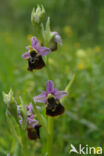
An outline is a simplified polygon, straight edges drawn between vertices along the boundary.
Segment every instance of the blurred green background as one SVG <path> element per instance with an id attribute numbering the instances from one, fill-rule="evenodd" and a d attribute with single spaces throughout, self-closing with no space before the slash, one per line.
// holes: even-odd
<path id="1" fill-rule="evenodd" d="M 57 52 L 50 54 L 49 60 L 50 68 L 50 72 L 52 79 L 55 83 L 55 86 L 60 89 L 64 89 L 67 84 L 72 78 L 73 74 L 76 74 L 76 78 L 70 92 L 68 97 L 64 103 L 66 110 L 63 115 L 55 120 L 54 143 L 54 156 L 68 156 L 69 152 L 68 149 L 71 143 L 77 147 L 79 144 L 97 147 L 98 146 L 104 146 L 104 68 L 104 47 L 103 43 L 104 37 L 104 0 L 29 0 L 2 0 L 0 7 L 0 128 L 0 156 L 4 156 L 8 153 L 12 153 L 13 156 L 16 156 L 15 151 L 18 151 L 18 146 L 9 129 L 5 115 L 6 108 L 2 98 L 2 91 L 8 92 L 11 87 L 18 102 L 21 95 L 27 105 L 32 99 L 32 97 L 39 94 L 41 90 L 45 89 L 45 85 L 48 78 L 45 68 L 40 71 L 38 71 L 31 73 L 27 71 L 27 62 L 23 60 L 21 56 L 25 52 L 25 48 L 30 42 L 31 35 L 35 35 L 35 30 L 32 26 L 30 19 L 32 8 L 37 6 L 37 4 L 43 4 L 46 10 L 47 16 L 51 16 L 51 27 L 53 31 L 58 31 L 62 36 L 63 42 L 63 46 L 59 48 Z M 35 151 L 36 156 L 44 156 L 45 140 L 43 140 L 41 135 L 41 140 L 35 143 L 33 143 L 30 149 L 30 156 L 33 156 Z M 42 133 L 44 135 L 43 130 Z"/>

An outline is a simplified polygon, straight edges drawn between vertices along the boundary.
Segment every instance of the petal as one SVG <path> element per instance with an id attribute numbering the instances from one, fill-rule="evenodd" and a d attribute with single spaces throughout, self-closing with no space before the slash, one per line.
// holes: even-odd
<path id="1" fill-rule="evenodd" d="M 38 50 L 39 46 L 39 42 L 37 38 L 36 37 L 32 37 L 31 41 L 32 47 L 33 48 L 37 50 Z"/>
<path id="2" fill-rule="evenodd" d="M 46 47 L 40 47 L 38 50 L 38 51 L 41 56 L 45 56 L 52 51 L 48 48 Z"/>
<path id="3" fill-rule="evenodd" d="M 47 80 L 46 89 L 47 91 L 51 93 L 52 92 L 54 92 L 54 84 L 50 79 L 48 82 Z"/>
<path id="4" fill-rule="evenodd" d="M 28 126 L 31 126 L 33 129 L 38 123 L 38 121 L 34 119 L 34 116 L 30 116 L 32 117 L 27 117 Z"/>
<path id="5" fill-rule="evenodd" d="M 63 91 L 55 91 L 54 96 L 57 98 L 55 99 L 59 99 L 59 100 L 68 94 L 67 92 Z"/>
<path id="6" fill-rule="evenodd" d="M 46 103 L 47 97 L 46 95 L 42 93 L 42 94 L 39 95 L 34 97 L 34 102 Z"/>
<path id="7" fill-rule="evenodd" d="M 38 121 L 36 120 L 35 119 L 31 125 L 33 128 L 38 125 Z"/>
<path id="8" fill-rule="evenodd" d="M 23 122 L 22 118 L 20 121 L 19 119 L 19 123 L 21 126 Z"/>
<path id="9" fill-rule="evenodd" d="M 54 92 L 58 91 L 57 87 L 56 89 L 55 87 Z"/>
<path id="10" fill-rule="evenodd" d="M 21 106 L 17 105 L 17 111 L 20 112 L 20 107 Z"/>
<path id="11" fill-rule="evenodd" d="M 44 93 L 47 97 L 48 93 L 47 92 L 42 90 L 43 91 L 41 91 L 43 95 Z"/>
<path id="12" fill-rule="evenodd" d="M 27 51 L 29 51 L 30 47 L 31 46 L 26 46 Z"/>
<path id="13" fill-rule="evenodd" d="M 20 125 L 22 125 L 23 121 L 23 119 L 21 115 L 19 115 L 20 120 L 19 121 Z"/>
<path id="14" fill-rule="evenodd" d="M 53 34 L 54 40 L 55 42 L 61 45 L 62 45 L 62 39 L 58 32 L 51 32 L 52 36 Z"/>
<path id="15" fill-rule="evenodd" d="M 40 106 L 36 106 L 37 109 L 40 110 L 41 110 L 41 107 Z"/>
<path id="16" fill-rule="evenodd" d="M 61 45 L 62 45 L 62 41 L 61 36 L 57 33 L 54 38 L 55 42 Z"/>
<path id="17" fill-rule="evenodd" d="M 26 52 L 21 56 L 25 59 L 29 59 L 30 55 L 28 52 Z"/>
<path id="18" fill-rule="evenodd" d="M 33 121 L 34 123 L 34 115 L 32 113 L 32 115 L 27 117 L 27 120 L 30 125 Z"/>
<path id="19" fill-rule="evenodd" d="M 31 102 L 30 104 L 26 106 L 28 112 L 31 112 L 33 108 L 33 106 Z"/>

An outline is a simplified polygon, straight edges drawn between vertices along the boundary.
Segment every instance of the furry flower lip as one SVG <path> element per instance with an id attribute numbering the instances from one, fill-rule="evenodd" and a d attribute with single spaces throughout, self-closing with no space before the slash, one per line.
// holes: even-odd
<path id="1" fill-rule="evenodd" d="M 60 100 L 62 98 L 67 95 L 67 92 L 63 91 L 58 91 L 58 89 L 56 88 L 54 88 L 54 84 L 50 79 L 48 82 L 47 80 L 46 89 L 48 91 L 41 91 L 43 92 L 39 95 L 34 97 L 34 102 L 36 102 L 45 103 L 46 105 L 46 114 L 50 116 L 54 116 L 52 117 L 60 115 L 64 113 L 64 107 L 61 105 Z"/>
<path id="2" fill-rule="evenodd" d="M 40 46 L 40 44 L 37 38 L 34 36 L 33 38 L 32 36 L 31 42 L 31 46 L 26 47 L 27 51 L 28 52 L 26 52 L 22 55 L 24 59 L 26 59 L 28 62 L 28 69 L 29 71 L 33 71 L 34 69 L 38 69 L 38 70 L 43 68 L 45 65 L 45 63 L 42 57 L 42 56 L 46 56 L 47 54 L 51 52 L 51 51 L 50 49 L 46 47 Z"/>
<path id="3" fill-rule="evenodd" d="M 30 104 L 26 106 L 27 112 L 27 128 L 28 138 L 31 140 L 36 140 L 40 138 L 40 129 L 41 125 L 39 124 L 37 120 L 35 120 L 33 112 L 33 107 L 31 102 Z M 23 123 L 23 118 L 21 114 L 20 108 L 18 105 L 17 109 L 20 121 L 19 119 L 19 122 L 21 126 Z"/>

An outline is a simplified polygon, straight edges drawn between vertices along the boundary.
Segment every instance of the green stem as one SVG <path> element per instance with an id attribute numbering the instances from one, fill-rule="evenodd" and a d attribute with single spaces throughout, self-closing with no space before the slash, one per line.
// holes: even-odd
<path id="1" fill-rule="evenodd" d="M 47 152 L 48 156 L 53 156 L 52 152 L 53 142 L 53 131 L 54 125 L 54 121 L 53 117 L 48 117 L 48 132 L 47 145 Z"/>
<path id="2" fill-rule="evenodd" d="M 24 155 L 27 156 L 28 156 L 28 151 L 27 146 L 24 146 L 23 150 L 24 148 Z"/>
<path id="3" fill-rule="evenodd" d="M 35 25 L 34 29 L 33 30 L 36 37 L 37 35 L 38 39 L 41 39 L 42 35 L 41 37 L 41 30 L 40 32 L 41 28 L 41 25 Z M 34 26 L 34 25 L 33 24 L 33 26 Z"/>
<path id="4" fill-rule="evenodd" d="M 72 86 L 74 81 L 75 81 L 76 75 L 74 74 L 71 81 L 69 81 L 69 82 L 64 90 L 67 92 L 69 92 Z M 64 101 L 67 96 L 66 96 L 60 101 L 63 102 Z"/>
<path id="5" fill-rule="evenodd" d="M 40 113 L 36 107 L 36 104 L 34 104 L 34 109 L 37 115 L 37 117 L 40 123 L 45 129 L 46 131 L 47 127 L 47 121 L 45 119 Z"/>
<path id="6" fill-rule="evenodd" d="M 28 146 L 27 133 L 26 129 L 22 128 L 21 130 L 21 134 L 22 144 L 23 151 L 25 156 L 29 156 L 28 155 L 29 150 L 28 152 Z"/>
<path id="7" fill-rule="evenodd" d="M 76 75 L 74 74 L 71 81 L 69 81 L 69 82 L 65 88 L 65 91 L 69 93 L 70 90 L 72 86 L 74 81 L 75 81 Z M 62 136 L 65 132 L 66 127 L 65 116 L 63 116 L 62 121 L 61 135 Z M 62 141 L 61 143 L 60 141 L 61 149 L 62 151 L 64 146 L 64 141 Z M 62 104 L 67 96 L 65 97 L 61 100 Z"/>
<path id="8" fill-rule="evenodd" d="M 50 79 L 51 81 L 51 75 L 50 77 L 51 73 L 50 75 L 49 65 L 48 56 L 47 57 L 47 64 L 46 68 L 49 81 Z"/>
<path id="9" fill-rule="evenodd" d="M 49 116 L 48 119 L 48 131 L 47 144 L 47 156 L 53 156 L 52 152 L 53 150 L 53 137 L 54 123 L 54 118 Z M 49 64 L 48 65 L 49 61 L 48 63 L 48 58 L 47 56 L 47 68 L 46 66 L 47 70 L 48 78 L 49 79 L 51 80 L 49 67 L 48 68 Z"/>

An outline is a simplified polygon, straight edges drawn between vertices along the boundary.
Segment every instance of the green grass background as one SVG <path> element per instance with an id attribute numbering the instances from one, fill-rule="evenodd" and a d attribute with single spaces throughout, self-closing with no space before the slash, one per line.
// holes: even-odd
<path id="1" fill-rule="evenodd" d="M 30 43 L 29 38 L 30 34 L 35 35 L 35 30 L 31 27 L 30 16 L 32 8 L 38 4 L 43 4 L 46 8 L 47 13 L 51 18 L 51 24 L 52 30 L 59 31 L 62 36 L 63 42 L 63 46 L 59 48 L 57 52 L 49 54 L 49 65 L 51 78 L 54 82 L 56 87 L 63 91 L 67 84 L 72 78 L 73 74 L 76 74 L 76 78 L 67 98 L 63 104 L 66 110 L 63 115 L 55 120 L 53 152 L 55 156 L 69 156 L 68 147 L 73 143 L 77 148 L 79 144 L 97 147 L 98 146 L 104 146 L 104 68 L 104 47 L 103 43 L 104 35 L 103 7 L 104 8 L 103 2 L 85 0 L 73 1 L 72 0 L 34 1 L 22 0 L 24 1 L 4 1 L 0 7 L 1 12 L 0 17 L 0 65 L 0 135 L 0 156 L 4 156 L 10 152 L 13 156 L 20 155 L 21 150 L 15 139 L 10 132 L 8 124 L 5 115 L 6 107 L 3 102 L 2 91 L 8 92 L 11 87 L 18 102 L 21 95 L 26 104 L 32 101 L 32 97 L 39 94 L 41 90 L 45 89 L 45 85 L 48 79 L 46 68 L 44 68 L 40 71 L 36 71 L 32 73 L 27 71 L 27 62 L 20 57 L 25 51 L 25 47 Z M 43 129 L 41 129 L 41 140 L 37 142 L 30 142 L 30 156 L 33 156 L 35 152 L 37 156 L 43 156 L 46 147 L 45 133 Z M 79 58 L 77 54 L 79 50 L 83 50 L 86 58 Z"/>

